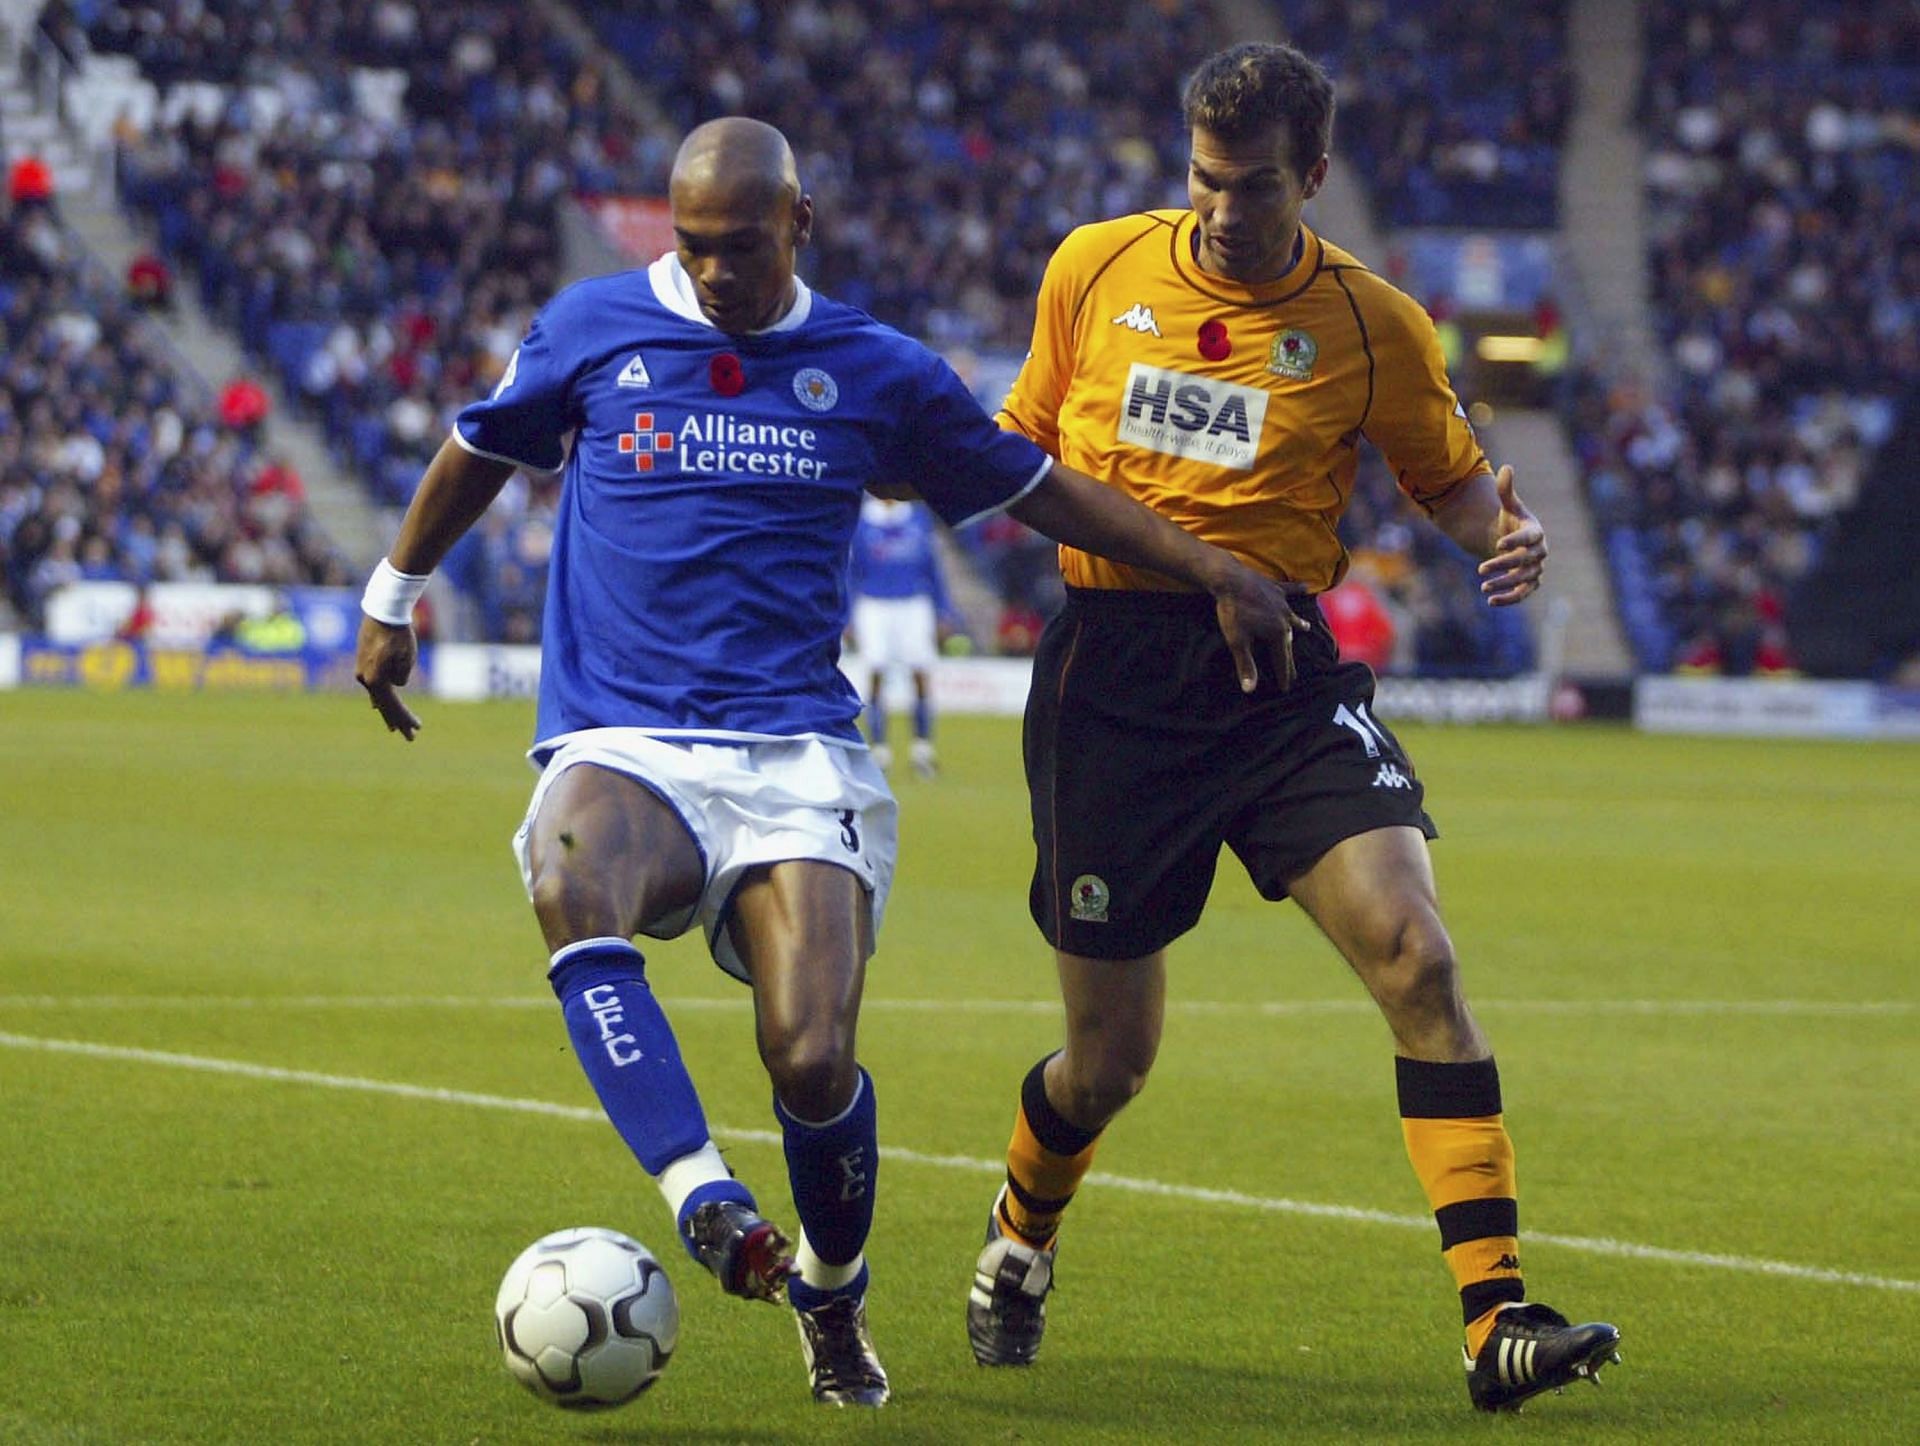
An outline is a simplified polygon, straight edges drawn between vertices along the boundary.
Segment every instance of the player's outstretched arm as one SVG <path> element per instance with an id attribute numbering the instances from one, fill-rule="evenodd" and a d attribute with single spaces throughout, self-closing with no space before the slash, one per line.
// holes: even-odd
<path id="1" fill-rule="evenodd" d="M 511 465 L 469 453 L 450 438 L 431 461 L 402 522 L 394 546 L 376 570 L 363 599 L 363 617 L 356 650 L 356 676 L 388 728 L 410 741 L 422 725 L 397 691 L 409 681 L 417 656 L 417 642 L 411 623 L 412 608 L 434 567 L 485 511 L 515 469 Z"/>
<path id="2" fill-rule="evenodd" d="M 1472 556 L 1482 559 L 1478 569 L 1482 593 L 1490 606 L 1509 606 L 1522 600 L 1540 587 L 1548 548 L 1543 526 L 1516 494 L 1512 466 L 1502 466 L 1497 475 L 1479 474 L 1460 486 L 1432 514 L 1434 523 Z"/>
<path id="3" fill-rule="evenodd" d="M 1195 537 L 1142 504 L 1080 472 L 1055 461 L 1044 481 L 1007 510 L 1022 522 L 1057 541 L 1128 565 L 1146 568 L 1213 594 L 1220 628 L 1232 652 L 1243 691 L 1252 692 L 1259 680 L 1256 644 L 1269 646 L 1282 688 L 1290 688 L 1294 680 L 1293 636 L 1311 626 L 1292 611 L 1288 598 L 1299 587 L 1274 580 L 1244 565 L 1234 556 Z"/>

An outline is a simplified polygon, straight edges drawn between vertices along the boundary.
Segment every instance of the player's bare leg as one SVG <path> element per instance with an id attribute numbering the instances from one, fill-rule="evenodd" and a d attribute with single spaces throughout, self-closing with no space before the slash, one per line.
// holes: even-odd
<path id="1" fill-rule="evenodd" d="M 705 879 L 700 853 L 677 814 L 652 791 L 625 775 L 584 763 L 567 769 L 549 789 L 528 838 L 534 909 L 550 950 L 595 937 L 632 937 L 644 921 L 682 910 L 698 901 Z"/>
<path id="2" fill-rule="evenodd" d="M 813 1396 L 824 1405 L 880 1406 L 889 1398 L 889 1384 L 868 1332 L 865 1306 L 869 1274 L 863 1251 L 873 1218 L 878 1155 L 874 1084 L 856 1060 L 857 1017 L 872 938 L 872 902 L 855 874 L 831 864 L 798 859 L 751 872 L 734 897 L 728 935 L 753 980 L 759 1051 L 773 1085 L 775 1113 L 782 1126 L 790 1183 L 803 1228 L 796 1266 L 787 1280 Z"/>
<path id="3" fill-rule="evenodd" d="M 1498 1076 L 1490 1046 L 1463 998 L 1453 946 L 1443 925 L 1425 839 L 1415 827 L 1394 827 L 1359 834 L 1338 844 L 1289 885 L 1290 893 L 1344 956 L 1380 1007 L 1397 1043 L 1396 1073 L 1405 1142 L 1440 1227 L 1443 1252 L 1459 1288 L 1467 1334 L 1466 1359 L 1471 1400 L 1484 1410 L 1514 1408 L 1531 1396 L 1579 1378 L 1597 1381 L 1599 1365 L 1617 1356 L 1618 1329 L 1600 1322 L 1574 1326 L 1545 1306 L 1525 1302 L 1520 1265 L 1513 1147 L 1504 1126 Z"/>
<path id="4" fill-rule="evenodd" d="M 775 1300 L 791 1263 L 785 1235 L 759 1215 L 750 1190 L 735 1180 L 713 1142 L 669 1025 L 645 980 L 643 955 L 629 941 L 647 922 L 682 915 L 699 901 L 705 878 L 701 855 L 677 813 L 648 788 L 623 774 L 583 763 L 567 769 L 550 786 L 530 829 L 528 852 L 534 908 L 553 954 L 552 980 L 581 1063 L 615 1126 L 666 1197 L 689 1255 L 714 1273 L 729 1294 Z"/>
<path id="5" fill-rule="evenodd" d="M 1067 1026 L 1065 1047 L 1028 1074 L 1009 1149 L 1007 1181 L 994 1202 L 969 1295 L 967 1332 L 977 1361 L 984 1366 L 1031 1364 L 1042 1341 L 1061 1218 L 1091 1163 L 1099 1134 L 1145 1085 L 1164 1029 L 1165 955 L 1160 951 L 1131 961 L 1103 960 L 1056 952 Z"/>

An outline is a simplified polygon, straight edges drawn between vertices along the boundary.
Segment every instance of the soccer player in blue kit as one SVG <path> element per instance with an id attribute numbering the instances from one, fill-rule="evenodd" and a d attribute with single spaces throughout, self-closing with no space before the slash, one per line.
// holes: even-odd
<path id="1" fill-rule="evenodd" d="M 697 127 L 681 145 L 669 185 L 677 248 L 646 269 L 582 281 L 541 311 L 490 398 L 463 409 L 366 589 L 355 671 L 389 728 L 411 740 L 421 724 L 399 695 L 416 659 L 410 615 L 429 574 L 518 468 L 565 472 L 550 569 L 533 762 L 542 769 L 514 847 L 551 959 L 548 975 L 578 1059 L 612 1122 L 673 1209 L 683 1246 L 735 1296 L 786 1300 L 795 1309 L 814 1398 L 827 1404 L 880 1406 L 889 1386 L 867 1330 L 865 1245 L 873 1215 L 878 1160 L 874 1082 L 855 1060 L 856 1013 L 895 863 L 896 806 L 856 727 L 860 700 L 836 666 L 848 612 L 847 559 L 865 487 L 905 476 L 949 523 L 1005 508 L 1039 532 L 1210 592 L 1244 689 L 1257 684 L 1256 650 L 1288 682 L 1296 621 L 1282 587 L 991 422 L 947 365 L 919 344 L 807 288 L 793 268 L 814 220 L 785 137 L 768 125 L 736 116 Z M 749 984 L 801 1230 L 794 1251 L 720 1155 L 633 936 L 674 937 L 699 922 L 721 968 Z"/>
<path id="2" fill-rule="evenodd" d="M 891 750 L 887 742 L 889 681 L 899 672 L 909 674 L 914 689 L 911 764 L 918 775 L 931 778 L 938 769 L 933 741 L 931 673 L 938 651 L 941 623 L 953 610 L 939 556 L 934 526 L 925 510 L 912 502 L 875 496 L 864 500 L 851 554 L 852 632 L 855 647 L 871 670 L 867 715 L 872 758 L 884 772 L 891 764 Z"/>

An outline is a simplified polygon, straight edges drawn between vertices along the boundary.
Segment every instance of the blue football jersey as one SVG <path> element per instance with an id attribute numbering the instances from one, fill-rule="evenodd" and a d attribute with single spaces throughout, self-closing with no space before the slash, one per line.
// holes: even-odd
<path id="1" fill-rule="evenodd" d="M 855 595 L 889 599 L 928 597 L 942 616 L 951 611 L 933 525 L 925 509 L 907 502 L 891 503 L 870 497 L 864 504 L 853 544 L 851 580 Z"/>
<path id="2" fill-rule="evenodd" d="M 858 744 L 859 697 L 836 666 L 847 617 L 849 549 L 867 482 L 905 478 L 952 525 L 1013 503 L 1043 479 L 1051 460 L 1028 440 L 997 428 L 945 361 L 915 341 L 804 286 L 786 317 L 768 329 L 740 337 L 719 332 L 698 310 L 690 279 L 671 252 L 646 269 L 586 280 L 558 294 L 536 318 L 491 397 L 461 410 L 453 435 L 469 451 L 539 471 L 565 470 L 550 564 L 534 757 L 543 762 L 552 740 L 577 730 L 618 725 L 681 738 L 728 740 L 817 736 Z"/>

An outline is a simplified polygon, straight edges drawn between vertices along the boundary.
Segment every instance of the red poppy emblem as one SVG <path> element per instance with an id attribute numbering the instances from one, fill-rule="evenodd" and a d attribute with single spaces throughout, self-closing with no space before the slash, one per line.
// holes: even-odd
<path id="1" fill-rule="evenodd" d="M 1232 345 L 1226 325 L 1217 318 L 1203 323 L 1198 332 L 1198 350 L 1202 357 L 1210 361 L 1224 360 L 1231 354 Z"/>
<path id="2" fill-rule="evenodd" d="M 735 354 L 721 353 L 711 358 L 709 370 L 710 383 L 714 391 L 724 397 L 736 397 L 743 391 L 745 386 L 745 376 L 741 361 Z"/>

